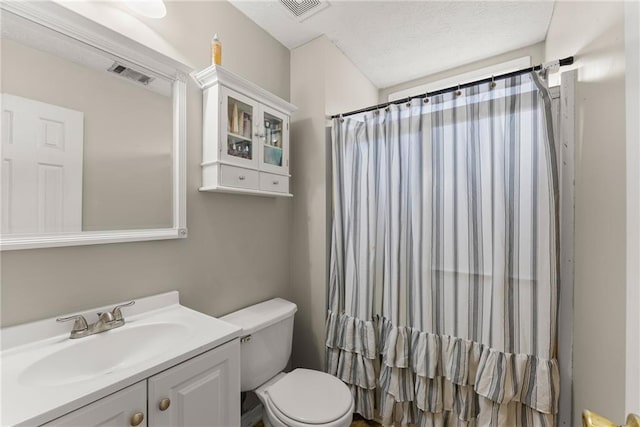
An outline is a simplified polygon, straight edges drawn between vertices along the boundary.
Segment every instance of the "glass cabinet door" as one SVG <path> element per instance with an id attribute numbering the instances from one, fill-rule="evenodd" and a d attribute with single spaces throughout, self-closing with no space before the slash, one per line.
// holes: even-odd
<path id="1" fill-rule="evenodd" d="M 274 172 L 287 173 L 288 171 L 287 147 L 288 141 L 288 129 L 286 129 L 287 123 L 285 115 L 269 108 L 263 107 L 262 122 L 261 147 L 260 165 L 261 169 Z"/>
<path id="2" fill-rule="evenodd" d="M 257 165 L 256 146 L 254 142 L 254 128 L 256 125 L 255 121 L 257 117 L 257 105 L 250 99 L 231 90 L 224 88 L 222 104 L 223 118 L 223 123 L 221 127 L 223 141 L 222 156 L 229 162 L 247 166 L 253 166 Z"/>

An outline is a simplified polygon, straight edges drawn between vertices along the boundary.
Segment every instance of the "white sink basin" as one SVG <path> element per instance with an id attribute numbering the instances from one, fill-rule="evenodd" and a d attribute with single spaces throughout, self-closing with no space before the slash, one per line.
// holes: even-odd
<path id="1" fill-rule="evenodd" d="M 153 323 L 127 327 L 127 325 L 119 328 L 87 337 L 73 340 L 72 344 L 64 348 L 46 356 L 26 367 L 17 380 L 26 385 L 45 386 L 57 386 L 90 380 L 98 376 L 110 374 L 117 370 L 130 367 L 168 350 L 189 332 L 185 325 L 172 323 Z"/>
<path id="2" fill-rule="evenodd" d="M 0 426 L 27 426 L 40 425 L 145 379 L 238 337 L 242 331 L 238 327 L 180 305 L 177 291 L 164 294 L 137 299 L 136 304 L 123 310 L 125 324 L 119 328 L 77 339 L 70 339 L 71 324 L 56 322 L 56 317 L 35 322 L 2 329 L 2 350 L 0 354 L 0 408 Z M 90 324 L 97 319 L 96 313 L 111 310 L 115 304 L 71 314 L 82 314 Z"/>

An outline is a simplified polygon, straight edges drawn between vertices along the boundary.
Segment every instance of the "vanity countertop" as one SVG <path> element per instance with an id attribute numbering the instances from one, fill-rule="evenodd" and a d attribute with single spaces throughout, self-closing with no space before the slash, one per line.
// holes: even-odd
<path id="1" fill-rule="evenodd" d="M 126 324 L 122 327 L 83 338 L 70 339 L 69 334 L 72 324 L 58 322 L 53 318 L 2 329 L 2 350 L 0 354 L 1 378 L 1 426 L 39 425 L 72 411 L 236 338 L 241 334 L 241 328 L 180 305 L 178 292 L 174 292 L 138 299 L 134 306 L 123 309 Z M 94 321 L 95 313 L 112 309 L 115 304 L 74 314 L 83 314 L 90 322 Z"/>

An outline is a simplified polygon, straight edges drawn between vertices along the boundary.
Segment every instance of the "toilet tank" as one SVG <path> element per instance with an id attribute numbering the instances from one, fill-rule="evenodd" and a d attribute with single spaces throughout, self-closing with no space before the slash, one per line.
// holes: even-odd
<path id="1" fill-rule="evenodd" d="M 241 391 L 252 391 L 285 369 L 291 353 L 294 315 L 298 307 L 293 303 L 280 298 L 276 298 L 238 310 L 220 318 L 222 320 L 240 327 L 243 329 L 241 341 Z"/>

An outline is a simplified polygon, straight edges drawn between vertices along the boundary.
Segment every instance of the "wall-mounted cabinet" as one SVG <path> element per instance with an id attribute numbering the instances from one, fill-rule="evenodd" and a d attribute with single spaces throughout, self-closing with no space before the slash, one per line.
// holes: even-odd
<path id="1" fill-rule="evenodd" d="M 211 66 L 193 76 L 203 90 L 203 142 L 202 185 L 199 191 L 213 191 L 275 196 L 292 196 L 289 192 L 289 125 L 291 113 L 297 110 L 295 106 L 252 83 L 241 78 L 218 66 Z"/>

